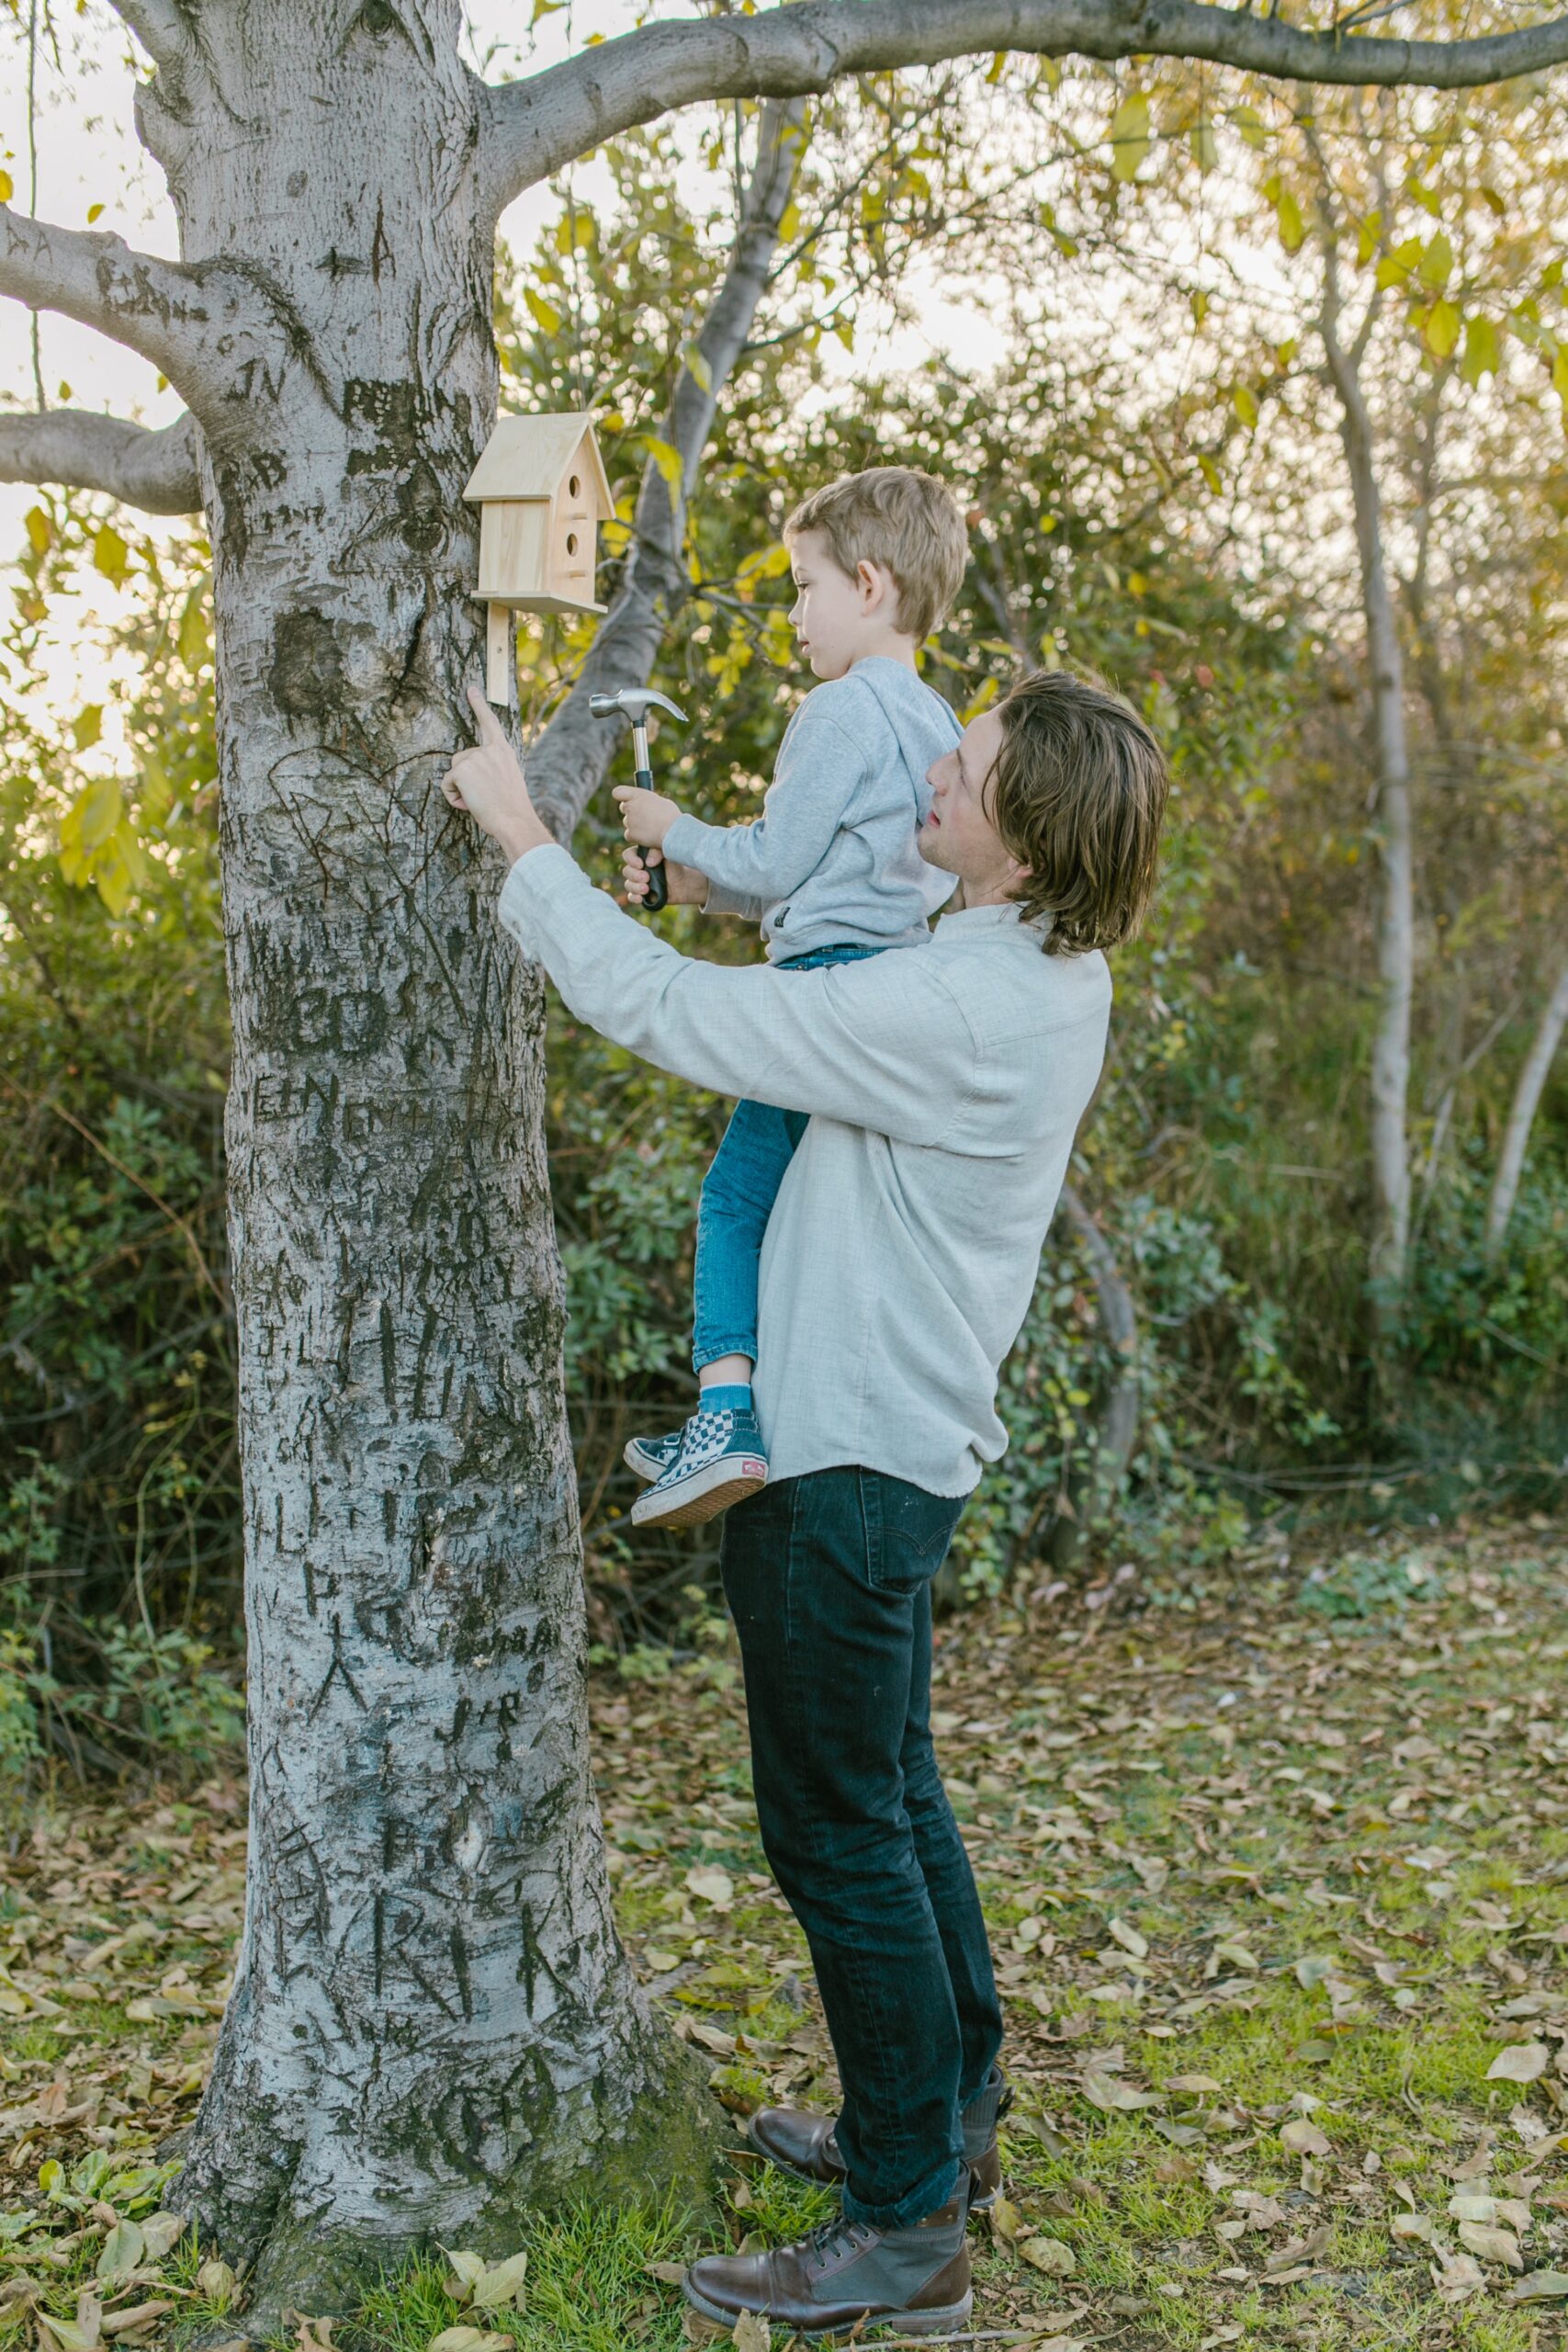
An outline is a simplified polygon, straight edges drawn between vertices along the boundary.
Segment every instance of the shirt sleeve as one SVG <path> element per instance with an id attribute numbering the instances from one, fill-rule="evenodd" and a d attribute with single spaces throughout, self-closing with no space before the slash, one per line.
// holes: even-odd
<path id="1" fill-rule="evenodd" d="M 795 715 L 781 746 L 773 781 L 764 798 L 763 815 L 750 824 L 726 828 L 709 825 L 682 811 L 662 843 L 667 855 L 701 871 L 728 892 L 771 906 L 788 897 L 819 865 L 867 774 L 869 753 L 808 697 Z"/>
<path id="2" fill-rule="evenodd" d="M 730 968 L 685 957 L 592 887 L 564 849 L 549 844 L 528 853 L 513 866 L 500 897 L 498 918 L 527 955 L 542 963 L 574 1015 L 660 1069 L 720 1093 L 829 1117 L 909 1143 L 933 1145 L 950 1128 L 976 1082 L 975 1035 L 963 1009 L 927 954 L 897 949 L 848 965 L 792 973 L 763 965 Z"/>

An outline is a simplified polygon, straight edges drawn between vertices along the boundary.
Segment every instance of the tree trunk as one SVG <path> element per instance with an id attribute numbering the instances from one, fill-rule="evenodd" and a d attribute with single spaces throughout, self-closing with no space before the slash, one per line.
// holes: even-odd
<path id="1" fill-rule="evenodd" d="M 325 54 L 318 20 L 274 0 L 203 17 L 203 53 L 174 92 L 143 91 L 144 136 L 170 173 L 187 263 L 241 249 L 290 331 L 288 360 L 234 374 L 232 424 L 210 408 L 201 462 L 214 560 L 223 870 L 234 1054 L 227 1126 L 247 1555 L 252 1836 L 244 1936 L 213 2075 L 187 2145 L 180 2201 L 232 2256 L 258 2266 L 253 2290 L 265 2311 L 351 2255 L 361 2265 L 430 2238 L 501 2241 L 515 2211 L 592 2176 L 694 2174 L 695 2109 L 618 1946 L 589 1770 L 580 1535 L 561 1379 L 563 1299 L 542 1144 L 541 982 L 496 932 L 497 869 L 438 794 L 467 682 L 482 674 L 474 524 L 460 493 L 495 413 L 491 223 L 472 186 L 476 101 L 449 4 L 408 20 L 373 0 Z"/>
<path id="2" fill-rule="evenodd" d="M 1380 992 L 1371 1077 L 1371 1143 L 1376 1212 L 1370 1261 L 1377 1320 L 1386 1338 L 1397 1325 L 1407 1270 L 1410 1205 L 1407 1107 L 1414 981 L 1415 926 L 1412 806 L 1404 705 L 1404 662 L 1383 545 L 1371 424 L 1358 370 L 1359 353 L 1346 350 L 1337 333 L 1337 298 L 1332 257 L 1327 266 L 1328 300 L 1321 327 L 1331 377 L 1339 398 L 1341 435 L 1350 480 L 1368 643 L 1382 888 L 1375 920 Z"/>
<path id="3" fill-rule="evenodd" d="M 1501 1251 L 1526 1159 L 1532 1125 L 1556 1051 L 1568 1020 L 1568 966 L 1565 962 L 1540 1016 L 1515 1090 L 1489 1203 L 1486 1233 L 1487 1260 L 1494 1261 Z"/>

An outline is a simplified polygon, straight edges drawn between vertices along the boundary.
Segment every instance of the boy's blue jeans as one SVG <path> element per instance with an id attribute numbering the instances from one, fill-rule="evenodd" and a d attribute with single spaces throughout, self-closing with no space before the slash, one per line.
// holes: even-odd
<path id="1" fill-rule="evenodd" d="M 784 1174 L 807 1125 L 807 1115 L 745 1100 L 739 1102 L 704 1183 L 699 1199 L 695 1251 L 693 1363 L 697 1372 L 719 1358 L 739 1354 L 757 1362 L 760 1255 L 765 1228 Z M 829 946 L 780 963 L 781 970 L 804 970 L 860 960 L 886 950 L 848 944 Z"/>

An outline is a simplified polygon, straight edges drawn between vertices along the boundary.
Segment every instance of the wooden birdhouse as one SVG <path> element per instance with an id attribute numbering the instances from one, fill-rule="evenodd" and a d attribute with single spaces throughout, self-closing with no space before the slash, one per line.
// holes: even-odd
<path id="1" fill-rule="evenodd" d="M 578 413 L 501 417 L 462 495 L 480 507 L 480 551 L 477 595 L 487 603 L 487 694 L 492 704 L 516 702 L 513 612 L 599 613 L 606 609 L 593 600 L 598 525 L 613 516 L 613 501 L 589 413 Z"/>

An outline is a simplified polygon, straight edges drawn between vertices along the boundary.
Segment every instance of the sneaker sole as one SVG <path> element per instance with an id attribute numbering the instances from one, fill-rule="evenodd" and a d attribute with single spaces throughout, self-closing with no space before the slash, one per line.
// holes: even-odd
<path id="1" fill-rule="evenodd" d="M 660 1460 L 651 1454 L 644 1452 L 637 1439 L 628 1440 L 623 1451 L 623 1462 L 637 1477 L 646 1483 L 652 1484 L 669 1465 L 668 1462 Z"/>
<path id="2" fill-rule="evenodd" d="M 713 1464 L 682 1483 L 681 1488 L 658 1502 L 650 1492 L 638 1498 L 632 1508 L 631 1521 L 635 1526 L 682 1529 L 703 1524 L 766 1485 L 768 1470 L 760 1456 L 741 1456 Z"/>
<path id="3" fill-rule="evenodd" d="M 840 2338 L 860 2340 L 863 2329 L 898 2328 L 904 2335 L 942 2335 L 962 2327 L 973 2314 L 973 2292 L 967 2290 L 962 2300 L 951 2306 L 903 2311 L 891 2310 L 819 2328 L 794 2327 L 789 2340 L 822 2341 Z M 713 2303 L 682 2279 L 682 2296 L 694 2311 L 729 2334 L 733 2332 L 739 2314 Z M 764 2311 L 756 2314 L 772 2324 L 772 2314 Z"/>

